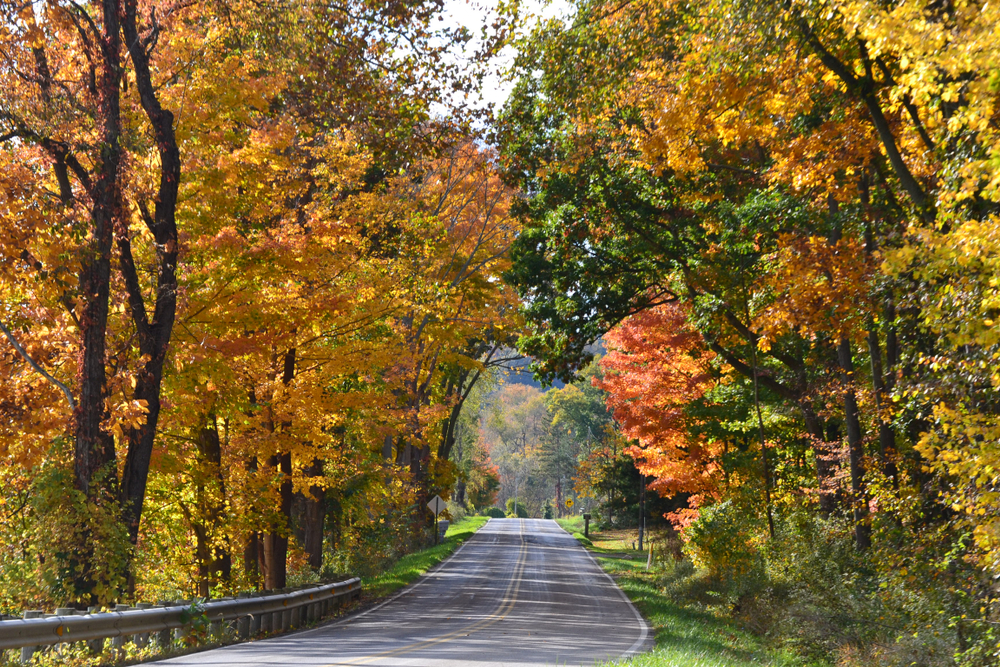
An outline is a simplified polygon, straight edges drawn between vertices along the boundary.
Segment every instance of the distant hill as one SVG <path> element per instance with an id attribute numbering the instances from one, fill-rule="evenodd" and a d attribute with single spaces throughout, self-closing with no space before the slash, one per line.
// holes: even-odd
<path id="1" fill-rule="evenodd" d="M 508 363 L 509 372 L 507 382 L 512 383 L 529 385 L 544 391 L 549 389 L 536 379 L 528 368 L 532 361 L 531 357 L 523 357 L 522 359 Z M 607 353 L 602 339 L 599 339 L 587 347 L 587 350 L 597 356 L 602 356 Z M 557 379 L 550 387 L 562 389 L 566 384 Z M 516 353 L 516 350 L 510 350 L 511 353 Z"/>

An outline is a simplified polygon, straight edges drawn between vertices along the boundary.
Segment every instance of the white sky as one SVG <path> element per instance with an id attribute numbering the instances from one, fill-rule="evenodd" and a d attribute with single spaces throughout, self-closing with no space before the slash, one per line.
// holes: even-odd
<path id="1" fill-rule="evenodd" d="M 475 50 L 479 42 L 478 37 L 483 26 L 492 23 L 495 18 L 496 0 L 445 0 L 445 19 L 454 25 L 467 27 L 476 38 L 468 45 L 471 51 Z M 501 55 L 492 71 L 485 80 L 481 94 L 483 104 L 492 102 L 499 108 L 510 93 L 512 82 L 502 80 L 500 72 L 511 64 L 515 55 L 511 47 L 507 47 Z M 571 13 L 571 7 L 566 0 L 524 0 L 523 9 L 540 18 L 568 18 Z"/>

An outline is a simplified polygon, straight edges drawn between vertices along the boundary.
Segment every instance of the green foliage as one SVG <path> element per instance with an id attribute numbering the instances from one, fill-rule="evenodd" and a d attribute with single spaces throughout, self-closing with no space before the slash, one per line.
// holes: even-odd
<path id="1" fill-rule="evenodd" d="M 527 509 L 522 500 L 515 498 L 508 498 L 506 505 L 506 516 L 510 518 L 528 518 L 529 516 Z"/>
<path id="2" fill-rule="evenodd" d="M 58 438 L 53 441 L 48 457 L 32 473 L 30 486 L 21 494 L 10 496 L 8 502 L 21 500 L 23 504 L 11 521 L 4 523 L 1 541 L 6 546 L 0 550 L 0 588 L 8 612 L 19 613 L 21 609 L 72 604 L 112 604 L 125 584 L 124 574 L 132 552 L 127 533 L 120 520 L 120 507 L 115 499 L 100 493 L 90 500 L 74 488 L 71 456 L 72 440 Z M 94 552 L 86 554 L 80 552 L 80 544 L 90 544 Z M 99 486 L 102 480 L 99 474 L 93 482 Z"/>
<path id="3" fill-rule="evenodd" d="M 500 508 L 496 507 L 490 507 L 482 511 L 481 516 L 484 516 L 488 518 L 505 518 L 506 514 L 504 510 Z"/>
<path id="4" fill-rule="evenodd" d="M 651 652 L 632 657 L 626 662 L 607 664 L 616 665 L 639 665 L 645 667 L 795 667 L 814 664 L 819 667 L 825 663 L 809 663 L 790 654 L 770 648 L 764 639 L 709 609 L 663 593 L 675 569 L 677 578 L 685 580 L 692 570 L 688 566 L 671 564 L 669 574 L 662 571 L 651 573 L 645 571 L 646 560 L 642 555 L 625 552 L 610 552 L 611 557 L 600 557 L 607 549 L 595 549 L 599 564 L 610 574 L 647 620 L 654 634 L 655 646 Z"/>
<path id="5" fill-rule="evenodd" d="M 701 510 L 697 519 L 684 532 L 686 540 L 685 549 L 696 565 L 705 569 L 713 576 L 736 585 L 752 588 L 764 576 L 764 559 L 759 547 L 762 538 L 760 521 L 732 502 L 728 500 Z"/>

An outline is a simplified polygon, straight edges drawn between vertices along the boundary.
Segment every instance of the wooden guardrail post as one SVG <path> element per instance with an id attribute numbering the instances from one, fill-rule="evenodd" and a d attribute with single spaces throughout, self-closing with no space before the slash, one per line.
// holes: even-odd
<path id="1" fill-rule="evenodd" d="M 138 649 L 146 648 L 150 642 L 150 633 L 141 633 L 135 637 L 135 643 Z M 155 606 L 150 603 L 137 603 L 134 609 L 143 610 L 152 608 Z"/>
<path id="2" fill-rule="evenodd" d="M 123 649 L 124 645 L 131 641 L 131 636 L 127 636 L 119 634 L 118 636 L 112 638 L 112 649 L 116 652 Z M 122 612 L 130 610 L 132 606 L 125 604 L 116 604 L 114 610 L 116 612 Z"/>
<path id="3" fill-rule="evenodd" d="M 22 647 L 21 651 L 20 660 L 21 664 L 27 664 L 31 659 L 33 655 L 39 647 L 35 646 L 29 646 L 25 647 Z M 23 612 L 23 619 L 41 618 L 44 616 L 44 612 L 40 610 L 29 610 Z"/>

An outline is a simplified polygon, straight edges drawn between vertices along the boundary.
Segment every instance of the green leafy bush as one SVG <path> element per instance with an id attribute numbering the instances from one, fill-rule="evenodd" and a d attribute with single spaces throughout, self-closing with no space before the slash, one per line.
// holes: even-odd
<path id="1" fill-rule="evenodd" d="M 527 510 L 523 503 L 519 499 L 511 498 L 507 500 L 506 507 L 507 509 L 506 516 L 510 518 L 528 518 Z"/>
<path id="2" fill-rule="evenodd" d="M 730 501 L 727 501 L 702 509 L 697 520 L 685 530 L 686 543 L 685 550 L 696 566 L 704 569 L 714 578 L 730 582 L 742 589 L 739 594 L 755 587 L 765 576 L 765 561 L 758 545 L 762 539 L 760 521 Z"/>
<path id="3" fill-rule="evenodd" d="M 506 513 L 502 509 L 495 507 L 491 507 L 482 511 L 482 515 L 492 518 L 506 518 Z"/>

